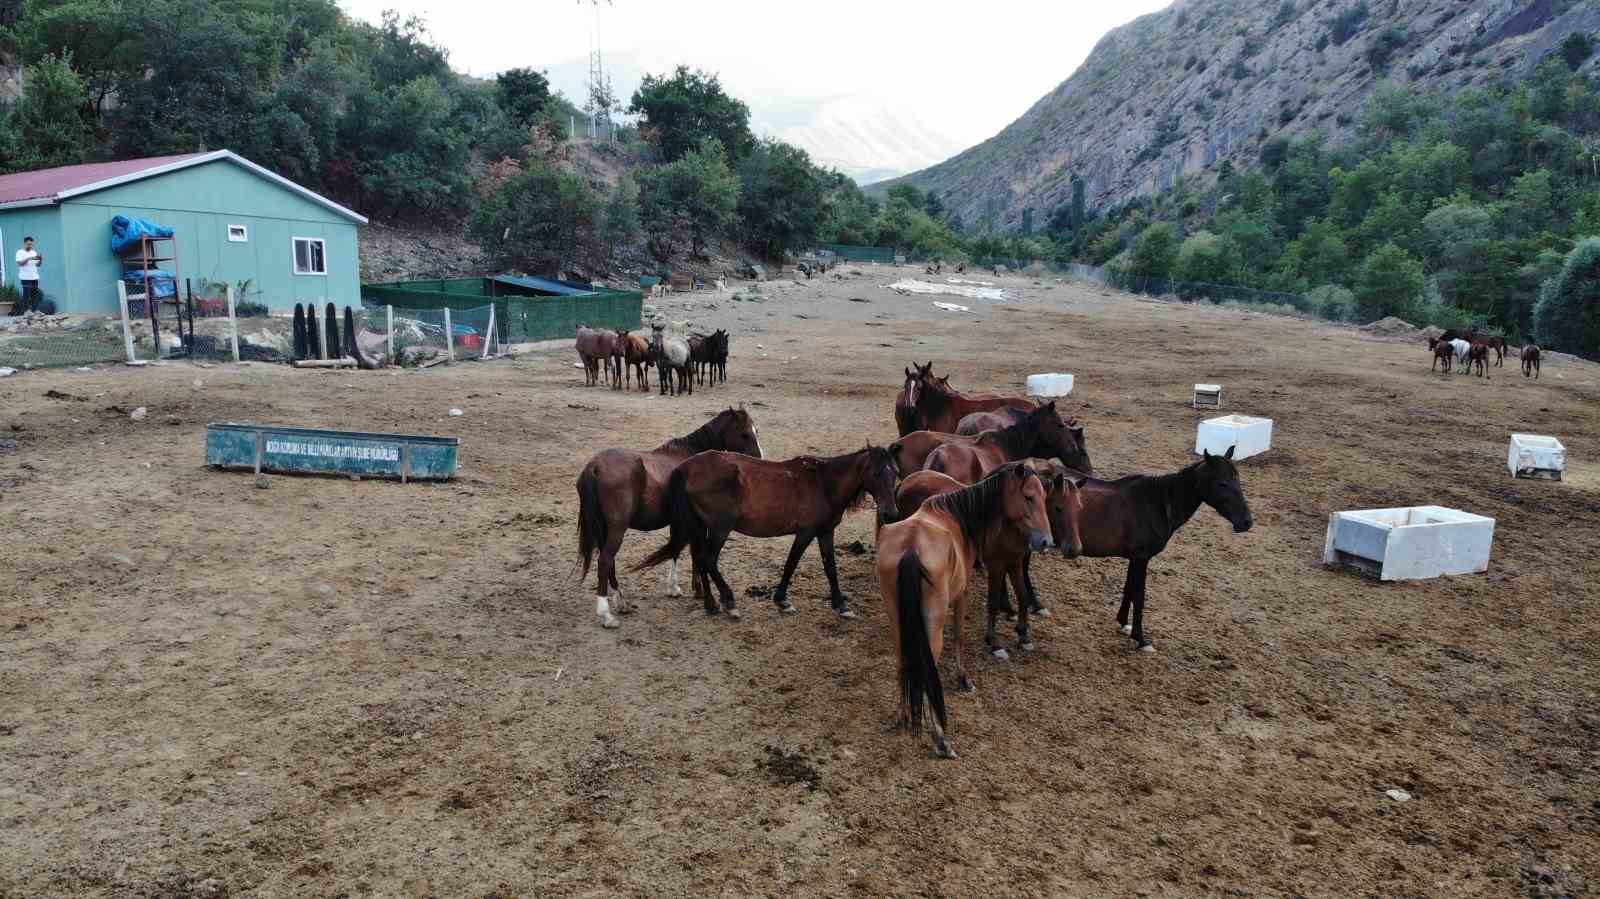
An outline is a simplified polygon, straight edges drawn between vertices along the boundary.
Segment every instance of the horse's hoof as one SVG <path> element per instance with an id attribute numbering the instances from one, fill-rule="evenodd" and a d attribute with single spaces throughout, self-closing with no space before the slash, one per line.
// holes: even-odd
<path id="1" fill-rule="evenodd" d="M 1146 641 L 1139 646 L 1139 651 L 1149 653 L 1154 653 L 1156 650 L 1152 642 Z"/>
<path id="2" fill-rule="evenodd" d="M 794 614 L 798 612 L 797 607 L 792 603 L 784 603 L 778 606 L 780 613 L 785 614 Z"/>
<path id="3" fill-rule="evenodd" d="M 727 610 L 727 616 L 733 620 L 742 620 L 742 611 L 736 608 Z"/>
<path id="4" fill-rule="evenodd" d="M 1132 635 L 1132 625 L 1120 625 L 1119 628 L 1120 632 L 1125 635 Z"/>
<path id="5" fill-rule="evenodd" d="M 950 743 L 946 740 L 939 740 L 934 743 L 933 751 L 936 757 L 944 758 L 953 760 L 959 758 Z"/>
<path id="6" fill-rule="evenodd" d="M 857 617 L 855 611 L 848 607 L 837 609 L 837 613 L 840 618 L 846 620 L 851 620 Z"/>
<path id="7" fill-rule="evenodd" d="M 721 614 L 721 609 L 713 607 L 709 607 L 704 610 L 709 617 L 715 617 Z"/>
<path id="8" fill-rule="evenodd" d="M 601 619 L 601 624 L 603 628 L 610 629 L 615 629 L 620 627 L 620 622 L 614 617 L 609 615 Z"/>
<path id="9" fill-rule="evenodd" d="M 990 654 L 994 659 L 1002 661 L 1009 660 L 1010 656 L 1007 650 L 1003 648 L 990 649 Z"/>
<path id="10" fill-rule="evenodd" d="M 1035 616 L 1046 618 L 1053 617 L 1051 612 L 1048 608 L 1040 607 L 1031 611 L 1031 614 Z"/>
<path id="11" fill-rule="evenodd" d="M 1018 648 L 1021 653 L 1032 653 L 1035 649 L 1035 644 L 1030 641 L 1019 644 Z"/>
<path id="12" fill-rule="evenodd" d="M 669 588 L 668 597 L 675 598 L 683 596 L 684 594 L 681 588 L 674 585 L 673 587 Z"/>

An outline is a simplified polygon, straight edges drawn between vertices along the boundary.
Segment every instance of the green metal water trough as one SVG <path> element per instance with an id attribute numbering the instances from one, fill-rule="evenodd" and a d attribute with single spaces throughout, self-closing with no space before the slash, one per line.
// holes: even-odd
<path id="1" fill-rule="evenodd" d="M 207 425 L 206 460 L 208 466 L 264 472 L 357 475 L 363 477 L 398 477 L 404 482 L 413 479 L 447 479 L 455 476 L 460 438 L 343 431 L 225 422 Z"/>

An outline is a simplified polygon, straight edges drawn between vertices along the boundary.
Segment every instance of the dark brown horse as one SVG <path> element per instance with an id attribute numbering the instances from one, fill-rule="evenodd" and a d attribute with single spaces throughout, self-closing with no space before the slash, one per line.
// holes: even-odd
<path id="1" fill-rule="evenodd" d="M 1121 632 L 1131 635 L 1141 650 L 1155 650 L 1142 628 L 1148 565 L 1203 503 L 1210 506 L 1231 523 L 1238 534 L 1251 529 L 1253 519 L 1232 460 L 1233 447 L 1220 457 L 1205 452 L 1201 460 L 1172 474 L 1156 476 L 1136 475 L 1110 481 L 1088 478 L 1079 486 L 1083 505 L 1083 557 L 1118 557 L 1130 560 L 1117 620 Z"/>
<path id="2" fill-rule="evenodd" d="M 1049 410 L 1048 420 L 1035 409 L 1024 415 L 1017 423 L 991 433 L 988 443 L 997 445 L 1003 441 L 1025 454 L 1011 458 L 1055 458 L 1068 468 L 1092 473 L 1092 466 L 1086 448 L 1083 428 L 1077 425 L 1076 419 L 1062 420 L 1056 412 L 1053 402 L 1044 407 Z M 892 443 L 889 448 L 902 475 L 923 469 L 933 452 L 947 444 L 976 447 L 981 436 L 968 436 L 930 431 L 915 431 Z M 975 482 L 979 477 L 973 477 L 968 483 Z"/>
<path id="3" fill-rule="evenodd" d="M 719 555 L 732 532 L 758 537 L 795 536 L 773 599 L 781 612 L 794 612 L 786 594 L 796 565 L 811 541 L 817 540 L 833 608 L 843 618 L 855 617 L 838 583 L 832 537 L 846 510 L 872 496 L 881 515 L 894 516 L 897 472 L 887 449 L 869 446 L 859 451 L 827 459 L 804 456 L 780 462 L 759 461 L 725 453 L 702 453 L 680 465 L 669 480 L 667 503 L 673 526 L 669 542 L 635 567 L 641 569 L 677 559 L 686 545 L 690 548 L 707 614 L 719 612 L 709 584 L 713 579 L 721 594 L 721 607 L 733 618 L 739 618 L 735 597 L 719 569 Z"/>
<path id="4" fill-rule="evenodd" d="M 1009 407 L 1031 410 L 1037 406 L 1033 401 L 1018 397 L 1006 397 L 993 394 L 966 394 L 949 387 L 948 377 L 940 378 L 933 377 L 931 372 L 922 379 L 911 421 L 914 429 L 955 433 L 962 418 L 975 412 L 988 411 Z"/>
<path id="5" fill-rule="evenodd" d="M 594 455 L 584 467 L 575 484 L 579 497 L 578 532 L 582 571 L 580 580 L 587 575 L 593 552 L 599 551 L 596 612 L 603 627 L 618 627 L 607 596 L 615 593 L 619 611 L 627 610 L 615 573 L 615 558 L 628 529 L 655 530 L 667 525 L 666 487 L 673 470 L 685 459 L 705 450 L 722 450 L 762 458 L 756 427 L 746 410 L 729 408 L 687 436 L 670 439 L 650 452 L 610 448 Z M 680 595 L 675 562 L 668 585 L 671 595 Z"/>
<path id="6" fill-rule="evenodd" d="M 651 357 L 650 342 L 642 336 L 619 330 L 618 337 L 623 343 L 624 362 L 627 367 L 626 376 L 630 382 L 636 371 L 640 391 L 649 392 L 647 372 Z"/>
<path id="7" fill-rule="evenodd" d="M 1526 378 L 1531 375 L 1534 379 L 1538 380 L 1541 364 L 1541 351 L 1538 346 L 1530 343 L 1522 347 L 1521 357 L 1522 372 Z"/>
<path id="8" fill-rule="evenodd" d="M 878 533 L 876 566 L 880 591 L 898 657 L 899 709 L 896 723 L 920 731 L 925 700 L 933 708 L 932 741 L 936 755 L 955 757 L 945 733 L 947 719 L 938 661 L 942 651 L 946 620 L 953 622 L 958 686 L 963 690 L 974 689 L 966 670 L 962 630 L 966 619 L 967 579 L 984 547 L 1003 531 L 1036 550 L 1051 545 L 1043 485 L 1027 465 L 1017 464 L 1002 467 L 976 485 L 926 499 L 915 513 L 900 522 L 884 526 Z"/>
<path id="9" fill-rule="evenodd" d="M 1482 377 L 1486 375 L 1486 370 L 1490 348 L 1488 344 L 1480 340 L 1472 343 L 1467 356 L 1467 366 L 1463 373 L 1471 372 L 1475 368 L 1478 376 Z"/>
<path id="10" fill-rule="evenodd" d="M 924 463 L 924 468 L 945 473 L 966 484 L 973 484 L 1002 464 L 1030 458 L 1055 458 L 1069 468 L 1090 470 L 1088 455 L 1082 444 L 1082 429 L 1071 427 L 1060 419 L 1053 401 L 1031 411 L 1015 424 L 1000 430 L 985 431 L 970 441 L 947 441 L 930 453 Z"/>
<path id="11" fill-rule="evenodd" d="M 1485 336 L 1480 339 L 1492 350 L 1496 353 L 1495 367 L 1503 367 L 1503 360 L 1508 348 L 1506 340 L 1503 336 Z"/>
<path id="12" fill-rule="evenodd" d="M 1436 370 L 1442 361 L 1443 372 L 1447 374 L 1451 372 L 1454 350 L 1452 343 L 1434 338 L 1428 338 L 1433 357 L 1433 361 L 1430 367 L 1430 372 Z"/>
<path id="13" fill-rule="evenodd" d="M 905 382 L 895 401 L 895 418 L 899 435 L 903 437 L 917 430 L 915 423 L 915 415 L 918 393 L 924 380 L 932 376 L 932 361 L 924 367 L 913 362 L 911 367 L 905 369 Z"/>

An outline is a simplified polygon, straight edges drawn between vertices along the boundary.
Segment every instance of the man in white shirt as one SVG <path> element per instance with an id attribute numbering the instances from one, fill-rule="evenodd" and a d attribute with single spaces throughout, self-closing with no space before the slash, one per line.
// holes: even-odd
<path id="1" fill-rule="evenodd" d="M 33 237 L 27 235 L 23 242 L 23 248 L 15 253 L 15 260 L 18 267 L 18 278 L 21 295 L 21 302 L 15 314 L 20 314 L 37 308 L 40 296 L 39 287 L 39 268 L 44 260 L 42 255 L 35 250 Z"/>

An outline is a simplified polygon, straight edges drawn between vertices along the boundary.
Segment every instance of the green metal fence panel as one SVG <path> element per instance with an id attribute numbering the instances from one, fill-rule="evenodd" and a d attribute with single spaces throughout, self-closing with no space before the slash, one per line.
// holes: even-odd
<path id="1" fill-rule="evenodd" d="M 874 262 L 893 264 L 896 254 L 894 248 L 854 246 L 846 245 L 826 244 L 822 248 L 832 252 L 840 257 L 849 261 Z"/>
<path id="2" fill-rule="evenodd" d="M 499 338 L 508 344 L 571 337 L 577 326 L 634 330 L 641 326 L 643 295 L 636 291 L 600 291 L 590 294 L 554 297 L 494 296 L 493 301 Z M 438 309 L 467 310 L 483 307 L 488 296 L 488 279 L 451 279 L 362 285 L 363 301 L 370 305 L 389 305 L 414 309 Z M 466 282 L 475 282 L 483 292 L 472 293 L 473 286 Z"/>

